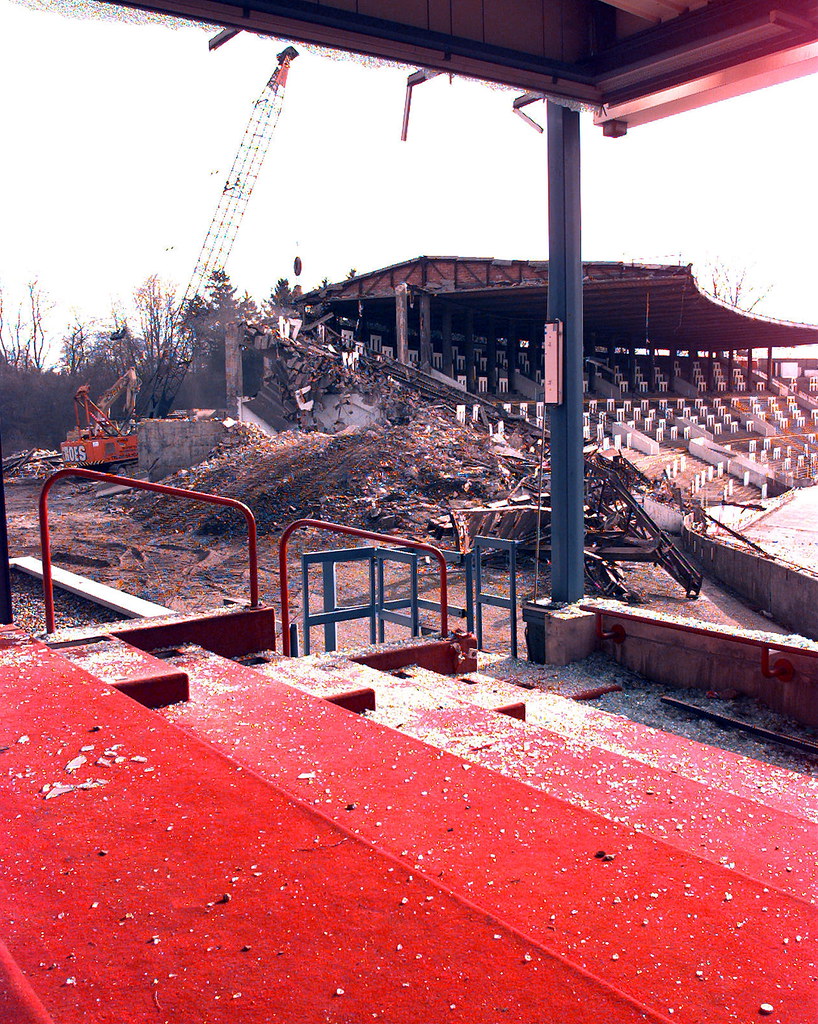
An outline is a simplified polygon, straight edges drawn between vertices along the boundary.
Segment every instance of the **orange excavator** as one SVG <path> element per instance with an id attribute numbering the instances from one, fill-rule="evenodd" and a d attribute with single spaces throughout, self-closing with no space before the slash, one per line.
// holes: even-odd
<path id="1" fill-rule="evenodd" d="M 113 470 L 138 461 L 138 440 L 133 418 L 137 394 L 141 383 L 133 366 L 124 374 L 95 402 L 90 398 L 90 390 L 88 384 L 80 386 L 74 396 L 76 427 L 71 429 L 61 447 L 64 462 L 68 465 L 83 465 L 105 470 Z M 123 419 L 117 422 L 110 418 L 111 406 L 120 395 L 124 395 Z"/>

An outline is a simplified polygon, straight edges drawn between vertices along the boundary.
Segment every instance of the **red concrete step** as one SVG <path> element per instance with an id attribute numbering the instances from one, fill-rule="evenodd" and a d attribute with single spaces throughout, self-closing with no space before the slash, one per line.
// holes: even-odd
<path id="1" fill-rule="evenodd" d="M 188 677 L 185 672 L 174 668 L 165 661 L 136 648 L 113 636 L 87 642 L 60 643 L 52 646 L 58 650 L 63 657 L 85 669 L 91 674 L 123 692 L 148 708 L 157 708 L 188 700 Z"/>
<path id="2" fill-rule="evenodd" d="M 483 687 L 493 696 L 479 702 L 486 707 L 486 701 L 514 700 L 521 691 L 515 680 L 528 684 L 522 691 L 527 708 L 527 721 L 564 735 L 567 742 L 580 747 L 601 747 L 637 760 L 661 770 L 668 769 L 713 788 L 818 822 L 818 778 L 776 767 L 749 757 L 708 746 L 708 757 L 701 757 L 702 744 L 678 735 L 651 728 L 626 718 L 597 709 L 588 703 L 564 699 L 574 691 L 588 688 L 574 682 L 564 682 L 551 670 L 514 660 L 483 655 L 480 671 L 449 681 L 448 686 L 461 697 L 469 699 Z"/>
<path id="3" fill-rule="evenodd" d="M 567 742 L 580 746 L 597 746 L 642 762 L 656 769 L 664 770 L 670 765 L 673 772 L 718 790 L 761 803 L 769 807 L 818 823 L 818 777 L 785 769 L 716 747 L 708 747 L 709 757 L 701 758 L 701 743 L 682 736 L 645 726 L 626 717 L 601 710 L 589 704 L 568 699 L 557 694 L 541 693 L 534 700 L 526 694 L 530 722 L 562 735 Z"/>
<path id="4" fill-rule="evenodd" d="M 244 663 L 270 678 L 296 686 L 314 695 L 332 699 L 331 695 L 354 682 L 373 693 L 373 705 L 368 710 L 377 710 L 379 691 L 385 706 L 389 707 L 389 695 L 399 689 L 415 695 L 417 700 L 425 700 L 424 693 L 412 680 L 416 678 L 417 666 L 408 665 L 387 673 L 338 654 L 333 653 L 309 656 L 305 658 L 293 659 L 266 655 Z M 518 687 L 511 692 L 506 692 L 501 696 L 482 690 L 475 692 L 474 698 L 482 707 L 525 721 L 525 702 L 520 699 L 524 694 Z M 430 698 L 433 704 L 437 699 L 448 699 L 455 691 L 459 693 L 459 681 L 454 677 L 431 673 L 436 682 L 434 694 Z M 409 680 L 402 684 L 399 680 Z"/>
<path id="5" fill-rule="evenodd" d="M 639 761 L 661 771 L 669 770 L 715 789 L 761 803 L 773 808 L 818 822 L 818 777 L 791 771 L 708 745 L 708 757 L 701 757 L 702 744 L 685 737 L 655 729 L 596 708 L 590 703 L 568 699 L 559 691 L 584 688 L 574 683 L 565 684 L 549 670 L 507 658 L 501 659 L 483 655 L 481 671 L 446 681 L 447 692 L 465 700 L 473 700 L 483 706 L 517 698 L 525 699 L 528 722 L 562 735 L 567 743 L 578 748 L 600 747 Z M 516 677 L 535 689 L 522 688 L 514 683 Z M 322 666 L 329 656 L 317 656 Z M 561 688 L 556 692 L 546 690 L 547 686 Z M 381 705 L 386 702 L 386 694 L 381 694 Z"/>
<path id="6" fill-rule="evenodd" d="M 608 717 L 612 730 L 622 730 L 628 741 L 617 749 L 600 723 L 591 737 L 576 727 L 569 735 L 528 722 L 525 729 L 491 715 L 469 714 L 462 707 L 493 709 L 511 693 L 524 693 L 536 716 L 538 701 L 534 692 L 494 685 L 486 687 L 408 667 L 398 677 L 348 663 L 337 653 L 265 667 L 266 674 L 311 690 L 313 676 L 328 673 L 338 687 L 346 669 L 359 684 L 371 687 L 376 695 L 375 720 L 436 746 L 665 840 L 674 846 L 720 863 L 735 864 L 744 873 L 796 895 L 816 893 L 816 875 L 812 860 L 792 862 L 788 837 L 795 837 L 797 846 L 808 845 L 818 811 L 815 780 L 599 712 L 599 723 Z M 568 701 L 581 722 L 589 709 Z M 603 746 L 596 741 L 599 733 L 609 742 Z"/>
<path id="7" fill-rule="evenodd" d="M 152 1024 L 251 1024 L 451 1021 L 465 1024 L 530 1023 L 545 1018 L 573 1024 L 602 1020 L 613 1024 L 668 1023 L 670 1018 L 546 948 L 459 892 L 336 823 L 322 813 L 96 679 L 43 645 L 19 640 L 0 651 L 0 735 L 7 741 L 0 784 L 4 826 L 0 839 L 0 931 L 11 955 L 0 960 L 1 1023 Z M 348 712 L 285 687 L 275 688 L 303 724 L 298 733 L 304 745 L 286 767 L 310 780 L 344 760 L 350 723 L 373 727 Z M 119 764 L 85 765 L 68 775 L 64 767 L 89 745 L 100 751 L 116 745 L 126 760 Z M 268 736 L 292 725 L 281 706 L 261 703 L 252 720 Z M 234 725 L 230 720 L 219 742 L 227 744 Z M 91 787 L 57 791 L 60 782 Z"/>
<path id="8" fill-rule="evenodd" d="M 669 1020 L 698 1024 L 757 1019 L 761 1003 L 771 1003 L 779 1024 L 802 1024 L 814 1005 L 814 968 L 807 947 L 816 914 L 803 900 L 580 807 L 357 716 L 338 717 L 339 712 L 292 687 L 269 679 L 262 686 L 256 673 L 216 659 L 190 656 L 182 661 L 191 676 L 192 700 L 163 714 L 295 796 L 309 800 L 324 813 L 497 918 Z M 463 706 L 440 713 L 452 716 L 448 729 L 488 731 L 499 722 L 524 734 L 525 726 L 483 710 Z M 805 848 L 798 827 L 784 836 L 793 865 L 814 859 L 812 841 Z M 551 755 L 558 773 L 562 754 Z"/>

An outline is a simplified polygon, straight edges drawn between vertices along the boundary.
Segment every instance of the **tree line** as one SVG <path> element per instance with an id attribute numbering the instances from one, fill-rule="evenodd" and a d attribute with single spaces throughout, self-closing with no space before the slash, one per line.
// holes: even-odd
<path id="1" fill-rule="evenodd" d="M 194 297 L 180 311 L 175 289 L 153 274 L 134 290 L 130 310 L 118 304 L 102 319 L 74 318 L 61 334 L 57 347 L 49 337 L 47 322 L 54 308 L 37 280 L 30 281 L 17 304 L 7 302 L 0 287 L 0 421 L 4 453 L 36 447 L 57 448 L 74 422 L 73 394 L 81 384 L 88 384 L 92 398 L 100 395 L 132 366 L 143 383 L 137 401 L 137 413 L 149 408 L 150 390 L 164 365 L 178 358 L 188 342 L 182 332 L 192 332 L 192 359 L 175 403 L 176 408 L 225 408 L 224 343 L 226 325 L 238 321 L 277 325 L 278 316 L 300 295 L 300 288 L 281 277 L 260 305 L 246 293 L 239 295 L 225 271 L 213 272 L 204 295 Z M 245 353 L 245 378 L 251 391 L 260 381 L 260 367 L 250 353 Z M 116 418 L 116 404 L 111 413 Z"/>

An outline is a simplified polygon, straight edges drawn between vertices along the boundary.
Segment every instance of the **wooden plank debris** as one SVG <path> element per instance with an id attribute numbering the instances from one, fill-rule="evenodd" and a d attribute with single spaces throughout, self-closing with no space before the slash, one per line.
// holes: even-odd
<path id="1" fill-rule="evenodd" d="M 150 618 L 173 614 L 172 609 L 150 602 L 60 568 L 53 566 L 52 573 L 54 585 L 75 595 L 110 609 L 126 618 Z M 9 559 L 9 566 L 41 580 L 43 576 L 42 560 L 30 556 Z"/>

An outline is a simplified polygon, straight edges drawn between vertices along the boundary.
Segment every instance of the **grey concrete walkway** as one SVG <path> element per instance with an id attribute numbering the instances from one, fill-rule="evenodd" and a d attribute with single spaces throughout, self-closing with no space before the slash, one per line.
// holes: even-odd
<path id="1" fill-rule="evenodd" d="M 784 560 L 798 564 L 814 572 L 818 572 L 818 486 L 794 491 L 790 500 L 754 521 L 751 525 L 743 530 L 744 535 L 768 551 Z"/>

